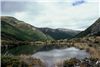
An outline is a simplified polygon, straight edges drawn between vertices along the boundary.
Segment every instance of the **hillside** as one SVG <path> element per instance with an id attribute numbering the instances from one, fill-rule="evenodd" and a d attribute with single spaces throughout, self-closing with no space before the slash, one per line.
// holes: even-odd
<path id="1" fill-rule="evenodd" d="M 80 31 L 73 30 L 60 28 L 56 29 L 46 28 L 39 28 L 39 30 L 40 30 L 46 34 L 51 36 L 52 37 L 57 40 L 62 39 L 66 39 L 71 38 L 80 32 Z"/>
<path id="2" fill-rule="evenodd" d="M 14 40 L 27 41 L 27 40 L 30 41 L 42 40 L 46 40 L 47 39 L 46 35 L 35 27 L 22 21 L 15 19 L 17 18 L 6 16 L 1 16 L 1 39 L 4 40 Z M 54 39 L 52 37 L 48 36 L 48 39 L 50 40 Z"/>
<path id="3" fill-rule="evenodd" d="M 90 36 L 94 36 L 92 35 L 96 36 L 100 36 L 100 18 L 98 19 L 93 23 L 95 24 L 93 24 L 84 31 L 81 32 L 77 35 L 75 36 L 78 37 Z"/>

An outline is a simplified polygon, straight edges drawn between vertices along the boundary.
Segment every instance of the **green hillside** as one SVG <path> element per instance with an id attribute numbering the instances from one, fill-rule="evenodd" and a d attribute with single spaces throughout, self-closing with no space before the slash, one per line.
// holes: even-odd
<path id="1" fill-rule="evenodd" d="M 50 35 L 52 37 L 56 40 L 65 39 L 69 39 L 73 37 L 79 33 L 80 31 L 68 29 L 59 28 L 57 29 L 45 28 L 39 28 L 39 30 L 40 30 L 46 34 Z"/>
<path id="2" fill-rule="evenodd" d="M 3 41 L 3 39 L 6 40 L 15 40 L 28 41 L 26 40 L 31 41 L 44 40 L 48 39 L 50 40 L 54 39 L 53 38 L 49 36 L 47 38 L 46 35 L 35 27 L 22 21 L 20 21 L 13 17 L 6 16 L 2 16 L 1 19 L 1 37 Z"/>

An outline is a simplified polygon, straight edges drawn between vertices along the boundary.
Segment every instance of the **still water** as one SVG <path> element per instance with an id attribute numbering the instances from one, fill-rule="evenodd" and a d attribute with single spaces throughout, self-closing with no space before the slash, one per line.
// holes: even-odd
<path id="1" fill-rule="evenodd" d="M 81 50 L 77 48 L 73 47 L 69 47 L 71 48 L 61 49 L 55 49 L 48 51 L 41 51 L 36 53 L 32 55 L 32 57 L 39 58 L 41 61 L 42 59 L 42 63 L 43 61 L 46 66 L 47 67 L 57 67 L 57 64 L 63 64 L 63 61 L 67 59 L 73 58 L 82 59 L 86 57 L 89 57 L 89 55 L 85 50 Z"/>

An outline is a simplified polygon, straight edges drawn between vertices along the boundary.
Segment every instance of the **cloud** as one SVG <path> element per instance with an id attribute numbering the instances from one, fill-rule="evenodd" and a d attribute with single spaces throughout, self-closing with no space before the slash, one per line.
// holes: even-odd
<path id="1" fill-rule="evenodd" d="M 71 4 L 74 6 L 80 5 L 86 2 L 84 1 L 86 0 L 78 0 L 74 2 Z"/>
<path id="2" fill-rule="evenodd" d="M 27 10 L 25 8 L 26 6 L 25 2 L 12 2 L 6 1 L 2 1 L 1 4 L 2 7 L 1 8 L 2 13 L 12 13 L 24 11 Z M 25 7 L 23 7 L 24 5 Z"/>
<path id="3" fill-rule="evenodd" d="M 34 0 L 31 2 L 19 2 L 19 1 L 14 2 L 8 1 L 10 2 L 6 1 L 0 3 L 4 4 L 2 6 L 2 12 L 3 14 L 1 15 L 8 15 L 13 16 L 17 18 L 33 25 L 38 27 L 42 27 L 59 28 L 68 28 L 72 29 L 83 30 L 85 29 L 95 21 L 99 16 L 99 4 L 100 3 L 96 2 L 98 0 L 94 0 L 96 1 L 95 2 L 88 0 L 84 0 L 84 3 L 78 4 L 76 5 L 78 6 L 74 6 L 71 4 L 76 3 L 78 2 L 76 1 L 82 1 L 80 0 Z M 12 9 L 9 9 L 10 8 Z"/>

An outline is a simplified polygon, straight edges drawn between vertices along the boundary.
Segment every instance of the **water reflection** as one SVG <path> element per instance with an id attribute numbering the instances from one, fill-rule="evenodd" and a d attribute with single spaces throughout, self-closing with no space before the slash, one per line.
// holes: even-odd
<path id="1" fill-rule="evenodd" d="M 72 58 L 82 59 L 86 57 L 89 57 L 89 55 L 86 51 L 85 53 L 85 50 L 81 50 L 74 47 L 70 47 L 72 48 L 60 49 L 55 49 L 48 51 L 44 51 L 38 52 L 32 55 L 32 57 L 38 58 L 42 60 L 46 65 L 48 67 L 55 67 L 56 63 L 63 63 L 64 60 Z"/>

